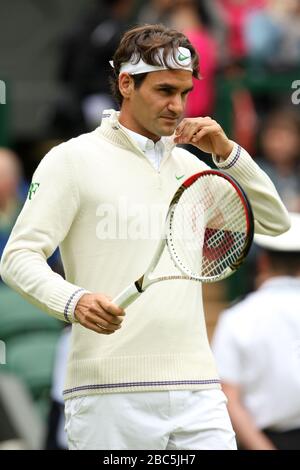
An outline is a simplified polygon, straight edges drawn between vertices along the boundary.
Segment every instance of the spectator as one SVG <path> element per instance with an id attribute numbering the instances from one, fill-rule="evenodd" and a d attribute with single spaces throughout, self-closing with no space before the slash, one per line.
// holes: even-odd
<path id="1" fill-rule="evenodd" d="M 21 208 L 23 202 L 20 193 L 20 186 L 22 179 L 22 172 L 20 163 L 15 153 L 7 148 L 0 148 L 0 257 L 8 239 L 9 235 Z"/>
<path id="2" fill-rule="evenodd" d="M 61 62 L 60 79 L 65 87 L 65 93 L 56 106 L 53 122 L 55 132 L 61 135 L 72 136 L 83 129 L 89 130 L 100 123 L 102 112 L 105 108 L 112 108 L 115 104 L 110 95 L 109 83 L 107 77 L 110 70 L 109 61 L 113 55 L 122 34 L 128 25 L 128 21 L 132 11 L 134 0 L 97 0 L 95 8 L 75 26 L 71 34 L 65 40 L 62 46 L 63 50 Z"/>
<path id="3" fill-rule="evenodd" d="M 187 98 L 186 113 L 187 117 L 205 116 L 213 114 L 215 105 L 215 75 L 217 67 L 217 43 L 213 36 L 204 26 L 201 18 L 198 13 L 198 9 L 194 0 L 182 0 L 174 3 L 173 9 L 170 15 L 170 19 L 171 23 L 174 28 L 183 32 L 189 39 L 198 53 L 200 60 L 201 74 L 202 80 L 193 79 L 193 84 L 194 88 Z"/>
<path id="4" fill-rule="evenodd" d="M 138 17 L 138 23 L 142 24 L 146 23 L 153 24 L 158 23 L 162 23 L 165 25 L 170 26 L 170 20 L 169 15 L 172 8 L 174 4 L 174 0 L 151 0 L 144 3 L 139 12 Z"/>
<path id="5" fill-rule="evenodd" d="M 257 291 L 249 295 L 245 299 L 222 314 L 215 331 L 212 345 L 224 391 L 228 399 L 228 408 L 240 447 L 250 450 L 287 449 L 300 449 L 300 380 L 299 376 L 300 360 L 300 244 L 300 214 L 291 214 L 292 227 L 288 232 L 277 237 L 255 236 L 256 243 L 263 249 L 257 261 L 259 287 Z"/>
<path id="6" fill-rule="evenodd" d="M 247 48 L 244 37 L 244 25 L 247 17 L 251 11 L 264 9 L 265 4 L 265 0 L 216 0 L 216 5 L 219 9 L 224 22 L 227 26 L 227 44 L 229 52 L 229 56 L 233 62 L 244 58 L 247 54 Z"/>
<path id="7" fill-rule="evenodd" d="M 300 120 L 299 116 L 295 111 L 285 108 L 272 112 L 266 120 L 262 127 L 261 138 L 261 152 L 262 159 L 257 160 L 267 173 L 272 179 L 287 208 L 291 211 L 300 212 Z"/>
<path id="8" fill-rule="evenodd" d="M 245 42 L 250 56 L 255 62 L 273 66 L 287 66 L 291 67 L 300 65 L 300 0 L 285 0 L 284 2 L 280 0 L 269 0 L 266 9 L 253 11 L 246 19 L 244 26 Z"/>

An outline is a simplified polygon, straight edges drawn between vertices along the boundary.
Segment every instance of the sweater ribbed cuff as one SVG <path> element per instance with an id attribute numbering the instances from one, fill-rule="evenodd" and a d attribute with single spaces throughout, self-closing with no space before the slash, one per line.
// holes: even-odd
<path id="1" fill-rule="evenodd" d="M 75 312 L 76 306 L 81 297 L 86 294 L 90 292 L 82 288 L 80 288 L 72 294 L 72 295 L 68 301 L 65 308 L 64 315 L 67 321 L 71 323 L 74 323 L 79 321 L 75 318 Z"/>
<path id="2" fill-rule="evenodd" d="M 227 159 L 221 162 L 217 162 L 216 156 L 213 154 L 214 161 L 220 170 L 224 171 L 233 177 L 237 179 L 237 180 L 245 190 L 249 187 L 250 181 L 253 188 L 258 184 L 254 184 L 254 181 L 257 181 L 259 176 L 264 178 L 267 176 L 263 174 L 255 162 L 245 149 L 238 145 L 239 144 L 234 143 L 234 147 L 231 153 Z M 271 181 L 268 180 L 268 184 L 272 184 Z"/>
<path id="3" fill-rule="evenodd" d="M 221 160 L 220 159 L 217 155 L 213 154 L 212 153 L 213 160 L 217 167 L 223 170 L 227 170 L 231 168 L 236 164 L 239 159 L 241 155 L 242 149 L 238 144 L 234 143 L 234 145 L 232 151 L 226 160 L 219 161 Z"/>
<path id="4" fill-rule="evenodd" d="M 49 301 L 48 305 L 49 309 L 62 314 L 61 315 L 62 319 L 69 323 L 73 323 L 77 321 L 74 315 L 76 305 L 81 297 L 85 294 L 90 293 L 90 292 L 83 288 L 81 288 L 64 280 L 63 285 L 58 286 L 54 289 Z"/>

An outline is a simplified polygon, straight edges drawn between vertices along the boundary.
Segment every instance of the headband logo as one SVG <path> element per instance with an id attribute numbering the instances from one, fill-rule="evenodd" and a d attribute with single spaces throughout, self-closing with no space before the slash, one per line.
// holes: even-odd
<path id="1" fill-rule="evenodd" d="M 178 57 L 178 60 L 181 61 L 188 59 L 190 58 L 188 56 L 184 56 L 181 52 Z"/>
<path id="2" fill-rule="evenodd" d="M 181 63 L 183 67 L 186 67 L 191 65 L 191 54 L 189 50 L 189 49 L 183 47 L 179 47 L 178 50 L 177 60 Z"/>
<path id="3" fill-rule="evenodd" d="M 152 65 L 145 63 L 141 57 L 140 57 L 138 61 L 135 52 L 130 59 L 126 62 L 122 63 L 120 69 L 120 74 L 126 72 L 132 75 L 151 72 L 164 70 L 171 69 L 180 69 L 187 70 L 193 72 L 191 53 L 189 49 L 184 47 L 178 47 L 175 53 L 176 59 L 172 52 L 174 51 L 169 52 L 168 56 L 164 58 L 164 48 L 159 48 L 156 54 L 156 58 L 161 65 Z M 113 68 L 113 61 L 110 61 L 110 63 Z"/>
<path id="4" fill-rule="evenodd" d="M 181 54 L 179 54 L 178 59 L 179 61 L 180 59 L 180 63 L 181 62 L 186 59 L 189 59 L 189 57 L 185 55 Z"/>

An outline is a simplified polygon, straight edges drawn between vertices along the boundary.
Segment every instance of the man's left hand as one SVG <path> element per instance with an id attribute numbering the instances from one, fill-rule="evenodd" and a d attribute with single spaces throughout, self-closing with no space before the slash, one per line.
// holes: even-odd
<path id="1" fill-rule="evenodd" d="M 229 140 L 221 126 L 214 120 L 209 117 L 198 118 L 184 118 L 176 129 L 174 141 L 177 144 L 191 144 L 198 148 L 204 152 L 216 154 L 220 159 L 225 160 L 229 156 L 233 148 L 233 142 Z"/>

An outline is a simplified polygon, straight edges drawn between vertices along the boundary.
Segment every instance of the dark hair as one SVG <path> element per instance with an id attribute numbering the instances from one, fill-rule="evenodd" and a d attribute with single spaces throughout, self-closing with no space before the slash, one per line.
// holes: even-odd
<path id="1" fill-rule="evenodd" d="M 272 269 L 274 273 L 293 276 L 300 274 L 300 252 L 284 251 L 277 251 L 266 249 L 264 249 L 269 259 L 270 264 Z"/>
<path id="2" fill-rule="evenodd" d="M 142 58 L 147 63 L 151 65 L 162 65 L 160 60 L 156 55 L 159 48 L 164 48 L 163 56 L 164 62 L 171 51 L 176 62 L 176 57 L 175 52 L 179 46 L 189 49 L 191 53 L 193 73 L 192 74 L 194 77 L 199 78 L 199 58 L 193 46 L 185 35 L 173 29 L 171 29 L 161 24 L 148 24 L 135 27 L 129 30 L 124 34 L 116 51 L 113 57 L 114 71 L 114 77 L 110 79 L 111 90 L 113 96 L 120 106 L 122 104 L 123 98 L 119 90 L 119 85 L 118 81 L 121 64 L 130 60 L 133 54 L 137 56 L 136 63 Z M 143 74 L 132 75 L 135 85 L 137 88 L 141 85 L 147 74 Z"/>

